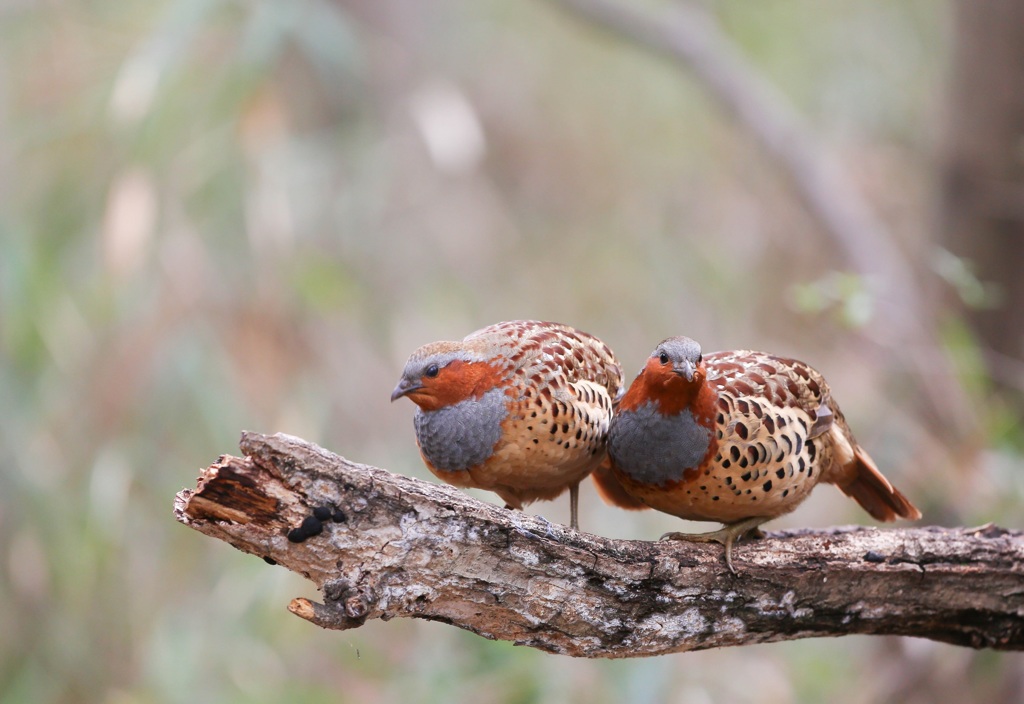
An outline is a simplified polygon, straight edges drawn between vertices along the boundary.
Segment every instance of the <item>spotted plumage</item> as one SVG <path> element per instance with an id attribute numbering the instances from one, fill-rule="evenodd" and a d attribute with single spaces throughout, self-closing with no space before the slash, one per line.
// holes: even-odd
<path id="1" fill-rule="evenodd" d="M 685 519 L 723 522 L 723 530 L 697 536 L 671 532 L 666 538 L 724 542 L 730 570 L 732 541 L 745 532 L 754 532 L 759 524 L 792 511 L 819 482 L 835 484 L 878 520 L 917 519 L 921 513 L 887 481 L 854 438 L 823 377 L 803 362 L 752 351 L 729 351 L 703 355 L 697 342 L 680 336 L 660 343 L 621 401 L 608 438 L 612 472 L 594 477 L 610 500 L 630 508 L 648 506 Z M 624 492 L 629 499 L 614 500 Z"/>
<path id="2" fill-rule="evenodd" d="M 495 491 L 511 508 L 519 509 L 535 500 L 555 498 L 570 489 L 573 528 L 577 527 L 578 483 L 605 459 L 607 437 L 614 402 L 622 395 L 623 383 L 621 369 L 610 349 L 596 337 L 555 322 L 511 321 L 480 329 L 459 342 L 434 342 L 421 347 L 410 356 L 391 401 L 406 395 L 418 406 L 414 422 L 420 454 L 430 471 L 449 484 Z"/>

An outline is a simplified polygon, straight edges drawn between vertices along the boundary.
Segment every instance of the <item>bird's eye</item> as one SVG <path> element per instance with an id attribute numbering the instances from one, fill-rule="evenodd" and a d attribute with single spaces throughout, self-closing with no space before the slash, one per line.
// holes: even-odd
<path id="1" fill-rule="evenodd" d="M 669 357 L 666 352 L 662 352 L 660 355 L 659 360 L 662 364 L 667 364 L 669 361 Z"/>
<path id="2" fill-rule="evenodd" d="M 703 360 L 703 358 L 702 354 L 700 355 L 698 355 L 697 362 L 697 364 L 701 364 Z"/>
<path id="3" fill-rule="evenodd" d="M 429 378 L 433 378 L 437 376 L 439 372 L 439 368 L 437 364 L 431 364 L 426 368 L 425 372 L 425 376 Z"/>

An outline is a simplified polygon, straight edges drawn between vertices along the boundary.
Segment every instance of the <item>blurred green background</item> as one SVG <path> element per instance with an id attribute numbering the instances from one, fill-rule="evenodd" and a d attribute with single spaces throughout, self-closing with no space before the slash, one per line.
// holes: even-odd
<path id="1" fill-rule="evenodd" d="M 1024 664 L 1018 656 L 974 652 L 920 640 L 857 637 L 778 644 L 630 661 L 579 661 L 494 643 L 437 623 L 393 621 L 342 633 L 321 631 L 284 611 L 292 596 L 316 596 L 304 580 L 175 523 L 172 497 L 221 453 L 236 453 L 240 429 L 298 434 L 355 460 L 427 479 L 412 434 L 412 404 L 387 402 L 408 353 L 428 340 L 455 339 L 499 319 L 538 318 L 566 322 L 605 338 L 632 377 L 658 339 L 685 332 L 711 349 L 753 347 L 806 359 L 826 374 L 862 444 L 934 525 L 1019 524 L 1024 502 L 1018 411 L 993 390 L 956 294 L 982 287 L 965 263 L 935 245 L 936 184 L 954 19 L 948 4 L 931 0 L 709 2 L 725 33 L 809 123 L 879 213 L 914 266 L 936 330 L 927 344 L 894 344 L 873 326 L 879 310 L 903 302 L 876 300 L 797 199 L 779 170 L 686 72 L 620 42 L 541 0 L 176 0 L 37 3 L 13 0 L 0 7 L 0 463 L 0 702 L 621 702 L 1009 702 L 1024 699 Z M 581 496 L 582 526 L 612 537 L 650 539 L 680 524 L 667 516 L 618 512 L 604 506 L 588 484 Z M 855 504 L 827 486 L 775 527 L 871 523 Z M 530 507 L 553 520 L 567 521 L 567 500 Z"/>

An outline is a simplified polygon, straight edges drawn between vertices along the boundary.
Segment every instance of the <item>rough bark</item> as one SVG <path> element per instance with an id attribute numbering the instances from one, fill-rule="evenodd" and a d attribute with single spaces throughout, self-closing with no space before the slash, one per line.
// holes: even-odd
<path id="1" fill-rule="evenodd" d="M 780 533 L 736 547 L 737 576 L 725 569 L 721 546 L 670 542 L 622 541 L 596 536 L 482 502 L 450 487 L 421 481 L 349 461 L 296 437 L 244 433 L 240 444 L 245 458 L 224 456 L 204 471 L 196 489 L 178 493 L 174 509 L 179 522 L 306 576 L 323 592 L 323 605 L 295 598 L 288 609 L 324 628 L 348 629 L 374 618 L 412 617 L 445 622 L 487 636 L 562 654 L 587 657 L 633 657 L 723 646 L 855 633 L 911 635 L 978 648 L 1017 649 L 1024 647 L 1024 535 L 991 526 L 974 529 L 925 528 L 894 530 L 855 528 Z M 314 533 L 318 524 L 323 531 L 294 543 L 295 529 Z M 306 520 L 316 508 L 325 521 Z"/>

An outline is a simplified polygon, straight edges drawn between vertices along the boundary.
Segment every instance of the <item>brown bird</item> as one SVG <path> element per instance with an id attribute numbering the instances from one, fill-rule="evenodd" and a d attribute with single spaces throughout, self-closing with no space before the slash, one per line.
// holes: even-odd
<path id="1" fill-rule="evenodd" d="M 688 520 L 717 521 L 725 524 L 721 530 L 701 534 L 667 533 L 662 539 L 724 543 L 727 567 L 735 573 L 731 558 L 733 541 L 746 534 L 758 537 L 760 524 L 793 511 L 819 482 L 835 484 L 877 520 L 919 519 L 922 515 L 879 471 L 867 453 L 857 444 L 822 375 L 802 362 L 753 351 L 726 351 L 702 355 L 699 343 L 685 337 L 672 337 L 659 344 L 619 404 L 609 435 L 610 472 L 596 472 L 594 479 L 607 501 L 629 508 L 647 506 Z"/>
<path id="2" fill-rule="evenodd" d="M 457 487 L 473 487 L 496 492 L 510 508 L 520 509 L 533 501 L 553 499 L 570 489 L 571 527 L 578 529 L 578 483 L 605 459 L 607 437 L 614 402 L 622 395 L 623 381 L 621 369 L 609 347 L 595 337 L 562 324 L 534 321 L 510 321 L 480 329 L 459 342 L 434 342 L 417 349 L 409 358 L 391 401 L 407 395 L 418 407 L 414 420 L 417 442 L 425 465 L 440 479 Z"/>

